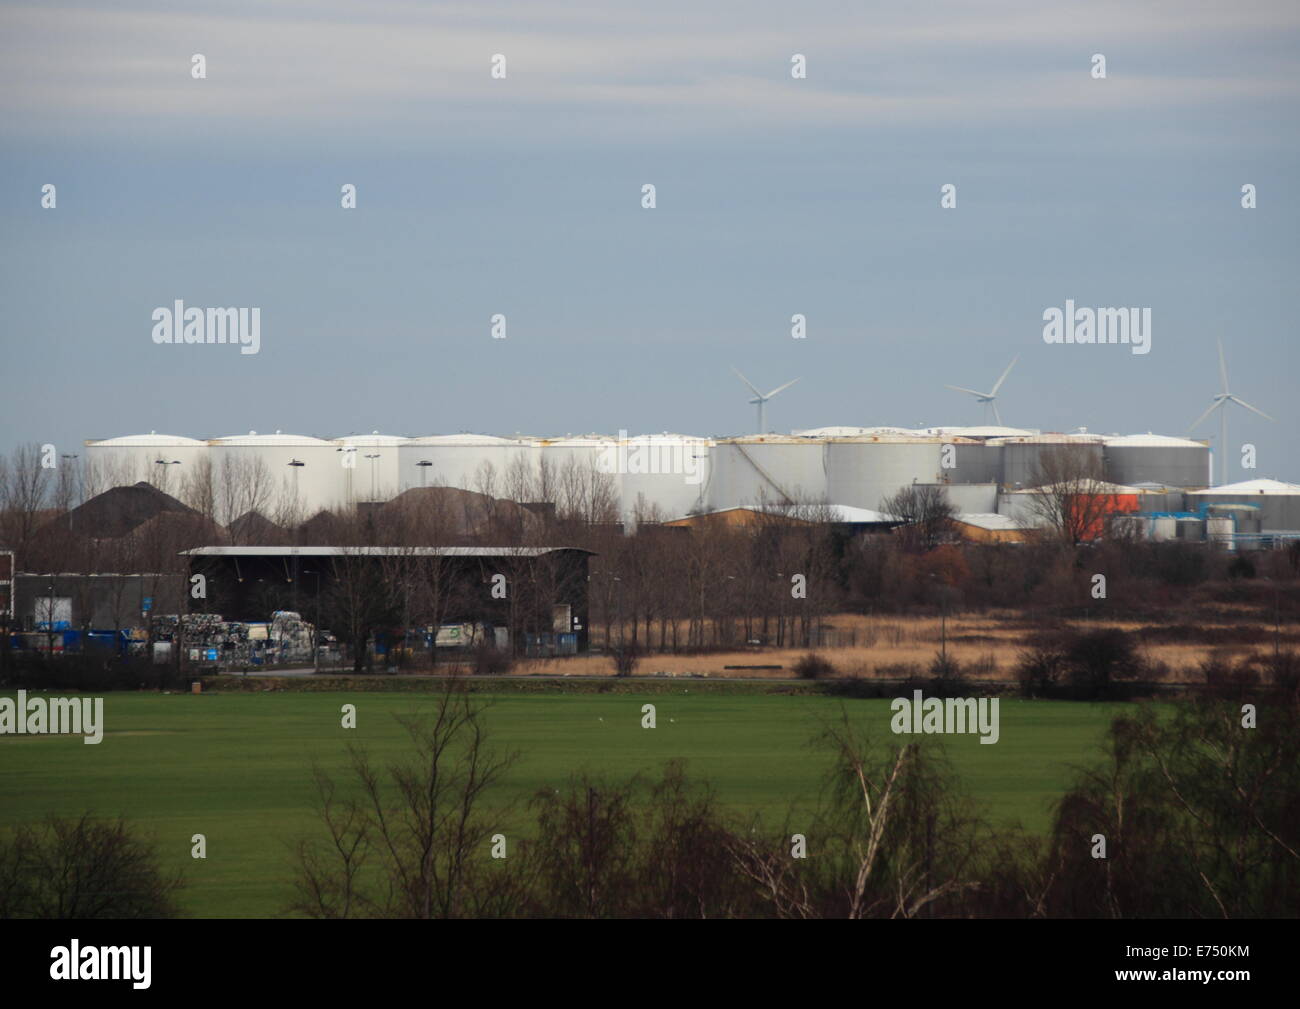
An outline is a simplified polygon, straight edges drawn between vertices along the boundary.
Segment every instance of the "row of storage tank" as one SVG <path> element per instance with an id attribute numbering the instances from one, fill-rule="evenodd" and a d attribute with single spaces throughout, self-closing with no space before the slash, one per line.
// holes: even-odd
<path id="1" fill-rule="evenodd" d="M 590 474 L 607 474 L 626 518 L 654 507 L 665 518 L 759 502 L 818 501 L 877 510 L 883 498 L 912 483 L 944 483 L 962 511 L 993 511 L 997 490 L 1030 485 L 1045 451 L 1063 444 L 1081 445 L 1104 461 L 1111 482 L 1189 489 L 1207 486 L 1210 453 L 1205 443 L 1153 435 L 1042 434 L 1005 428 L 904 430 L 894 429 L 834 428 L 799 433 L 718 439 L 668 434 L 627 437 L 508 438 L 467 434 L 407 438 L 376 433 L 332 439 L 274 433 L 201 440 L 155 433 L 86 442 L 87 482 L 97 489 L 146 480 L 179 497 L 207 470 L 217 486 L 216 501 L 239 499 L 238 493 L 222 494 L 221 483 L 256 480 L 274 487 L 273 498 L 294 498 L 306 512 L 339 507 L 354 501 L 385 500 L 416 486 L 449 486 L 532 500 L 555 500 Z"/>

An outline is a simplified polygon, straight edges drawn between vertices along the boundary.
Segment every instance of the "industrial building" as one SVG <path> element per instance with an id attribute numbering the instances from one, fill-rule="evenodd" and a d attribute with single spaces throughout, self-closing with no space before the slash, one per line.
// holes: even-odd
<path id="1" fill-rule="evenodd" d="M 1103 469 L 1109 482 L 1139 491 L 1141 511 L 1193 512 L 1205 504 L 1254 504 L 1254 521 L 1241 521 L 1250 534 L 1285 534 L 1300 531 L 1300 493 L 1293 485 L 1264 480 L 1218 488 L 1210 487 L 1210 452 L 1206 442 L 1152 434 L 1106 435 L 1087 432 L 1048 433 L 1000 426 L 970 427 L 823 427 L 790 433 L 714 438 L 674 434 L 546 437 L 461 434 L 408 437 L 371 433 L 329 439 L 287 434 L 229 436 L 206 441 L 154 433 L 86 442 L 86 487 L 97 489 L 145 480 L 185 500 L 206 485 L 218 522 L 228 523 L 247 513 L 308 516 L 365 502 L 387 501 L 416 487 L 456 487 L 523 502 L 553 502 L 601 480 L 626 524 L 646 516 L 666 520 L 742 507 L 822 502 L 846 508 L 878 510 L 885 498 L 910 485 L 940 485 L 960 513 L 982 515 L 1002 513 L 1016 491 L 1028 489 L 1047 454 L 1062 446 L 1081 446 Z"/>
<path id="2" fill-rule="evenodd" d="M 432 623 L 432 627 L 469 623 L 493 629 L 496 646 L 528 654 L 563 654 L 586 650 L 588 630 L 588 572 L 590 551 L 569 547 L 472 547 L 208 546 L 188 550 L 190 577 L 202 576 L 205 595 L 201 607 L 235 620 L 257 620 L 274 611 L 300 612 L 319 627 L 329 625 L 342 636 L 350 622 L 373 622 L 376 627 Z M 415 587 L 409 594 L 419 612 L 387 611 L 379 600 L 386 597 L 382 587 L 398 581 Z"/>

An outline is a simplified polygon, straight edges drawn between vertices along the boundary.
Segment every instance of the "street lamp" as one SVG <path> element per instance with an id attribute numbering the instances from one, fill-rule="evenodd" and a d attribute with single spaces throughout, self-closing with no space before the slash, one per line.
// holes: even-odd
<path id="1" fill-rule="evenodd" d="M 421 485 L 422 489 L 426 487 L 427 473 L 429 467 L 434 466 L 431 460 L 421 460 L 415 464 L 421 469 Z"/>
<path id="2" fill-rule="evenodd" d="M 937 575 L 932 573 L 928 576 L 938 591 L 941 611 L 941 662 L 947 672 L 946 638 L 947 588 Z"/>
<path id="3" fill-rule="evenodd" d="M 371 461 L 371 502 L 375 501 L 377 497 L 376 486 L 376 461 L 381 457 L 378 452 L 373 454 L 366 454 L 365 457 Z"/>
<path id="4" fill-rule="evenodd" d="M 299 470 L 307 464 L 295 458 L 293 458 L 286 464 L 292 469 L 293 481 L 293 498 L 292 502 L 293 516 L 291 520 L 295 522 L 295 545 L 297 541 L 297 527 L 299 523 L 299 510 L 300 506 L 299 489 Z"/>
<path id="5" fill-rule="evenodd" d="M 318 659 L 320 626 L 320 577 L 319 572 L 303 570 L 302 575 L 312 575 L 315 579 L 315 622 L 313 626 L 313 672 L 319 672 L 319 663 Z"/>
<path id="6" fill-rule="evenodd" d="M 625 640 L 625 629 L 622 600 L 623 596 L 622 589 L 622 582 L 620 577 L 616 575 L 612 579 L 616 586 L 617 602 L 617 609 L 619 628 L 619 646 L 621 650 Z"/>
<path id="7" fill-rule="evenodd" d="M 60 457 L 65 460 L 70 460 L 75 463 L 79 458 L 79 454 L 69 454 L 65 453 Z M 83 490 L 81 484 L 80 474 L 78 472 L 78 491 L 76 499 L 79 506 Z M 73 532 L 73 526 L 74 520 L 71 515 L 72 509 L 69 509 L 69 532 Z"/>

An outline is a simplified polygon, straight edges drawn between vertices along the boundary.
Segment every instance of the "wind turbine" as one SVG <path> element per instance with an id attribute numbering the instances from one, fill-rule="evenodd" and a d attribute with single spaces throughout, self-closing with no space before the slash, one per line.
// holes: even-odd
<path id="1" fill-rule="evenodd" d="M 758 410 L 758 434 L 765 434 L 765 406 L 766 402 L 782 391 L 788 388 L 801 379 L 797 378 L 780 386 L 765 394 L 756 387 L 741 373 L 733 365 L 732 370 L 755 394 L 755 398 L 748 400 L 752 404 L 757 404 Z"/>
<path id="2" fill-rule="evenodd" d="M 1002 421 L 996 405 L 996 399 L 999 390 L 1018 359 L 1018 354 L 1002 374 L 990 391 L 986 393 L 967 388 L 950 385 L 944 387 L 974 395 L 978 402 L 991 405 L 997 425 L 1002 426 Z"/>
<path id="3" fill-rule="evenodd" d="M 1220 410 L 1220 434 L 1219 453 L 1221 457 L 1220 464 L 1220 485 L 1225 485 L 1227 481 L 1227 431 L 1226 408 L 1229 403 L 1234 403 L 1249 410 L 1270 421 L 1275 419 L 1260 410 L 1232 394 L 1229 389 L 1227 370 L 1221 338 L 1218 344 L 1222 391 L 1213 397 L 1211 405 L 1188 429 L 1189 434 L 1216 410 Z"/>

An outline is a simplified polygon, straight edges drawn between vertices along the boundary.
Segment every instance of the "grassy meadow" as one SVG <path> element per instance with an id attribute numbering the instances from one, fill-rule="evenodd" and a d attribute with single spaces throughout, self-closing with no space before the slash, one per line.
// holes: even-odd
<path id="1" fill-rule="evenodd" d="M 54 814 L 124 815 L 156 839 L 168 868 L 181 868 L 188 883 L 179 897 L 188 914 L 206 917 L 264 917 L 279 914 L 290 897 L 290 846 L 297 837 L 320 830 L 311 775 L 313 760 L 330 772 L 344 769 L 349 742 L 363 746 L 377 757 L 396 759 L 406 752 L 404 731 L 394 717 L 435 703 L 429 694 L 283 692 L 186 694 L 108 693 L 104 700 L 105 735 L 100 745 L 85 745 L 79 736 L 0 736 L 0 829 Z M 520 754 L 496 800 L 517 807 L 501 819 L 506 835 L 525 819 L 524 802 L 543 785 L 558 785 L 581 770 L 618 778 L 656 773 L 665 760 L 683 757 L 692 776 L 709 779 L 724 807 L 744 816 L 759 812 L 772 823 L 813 804 L 830 755 L 809 744 L 821 726 L 844 708 L 855 722 L 878 737 L 889 734 L 889 701 L 766 694 L 705 694 L 676 684 L 669 694 L 505 695 L 489 698 L 488 722 L 497 745 Z M 1034 832 L 1047 829 L 1051 804 L 1071 782 L 1071 766 L 1093 760 L 1116 705 L 1002 699 L 1000 739 L 996 745 L 981 745 L 976 735 L 943 737 L 943 746 L 985 815 L 995 823 L 1019 822 Z M 208 858 L 190 858 L 190 837 L 197 832 L 207 836 Z M 345 702 L 357 705 L 357 728 L 342 729 L 340 709 Z M 641 705 L 656 704 L 657 728 L 641 729 Z"/>

